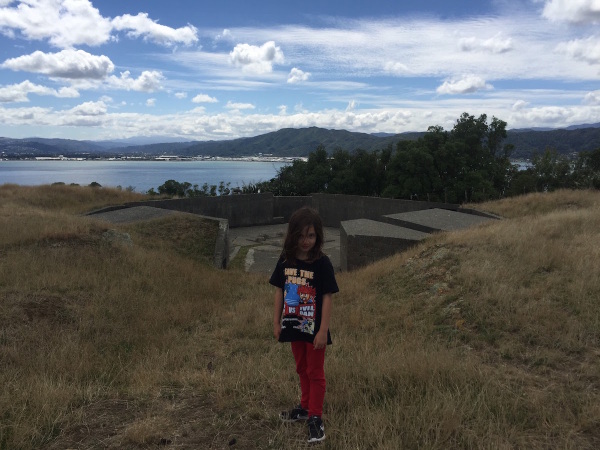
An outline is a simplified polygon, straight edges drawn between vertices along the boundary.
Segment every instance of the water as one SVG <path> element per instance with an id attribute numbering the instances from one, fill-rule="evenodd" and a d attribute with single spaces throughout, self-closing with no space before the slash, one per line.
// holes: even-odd
<path id="1" fill-rule="evenodd" d="M 60 182 L 88 185 L 94 181 L 105 187 L 114 187 L 119 186 L 123 188 L 134 187 L 136 192 L 145 192 L 152 188 L 156 189 L 166 181 L 170 179 L 180 182 L 187 182 L 201 186 L 205 183 L 209 185 L 217 185 L 221 182 L 230 183 L 232 188 L 269 180 L 276 176 L 278 169 L 288 163 L 265 161 L 208 161 L 75 161 L 0 161 L 0 184 L 11 183 L 22 185 L 39 185 Z"/>

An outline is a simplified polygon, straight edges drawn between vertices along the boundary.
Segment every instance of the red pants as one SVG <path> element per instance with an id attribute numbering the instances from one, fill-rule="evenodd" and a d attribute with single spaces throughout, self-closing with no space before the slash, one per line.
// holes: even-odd
<path id="1" fill-rule="evenodd" d="M 321 418 L 326 387 L 326 383 L 324 371 L 325 348 L 319 350 L 315 350 L 312 343 L 304 342 L 292 342 L 291 345 L 296 364 L 296 370 L 300 378 L 301 394 L 301 407 L 308 410 L 309 416 L 317 416 Z"/>

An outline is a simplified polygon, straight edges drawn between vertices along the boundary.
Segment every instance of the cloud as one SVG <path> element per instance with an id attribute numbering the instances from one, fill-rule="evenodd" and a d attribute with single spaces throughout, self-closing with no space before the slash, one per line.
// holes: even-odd
<path id="1" fill-rule="evenodd" d="M 351 100 L 350 102 L 349 100 L 348 106 L 347 106 L 345 111 L 348 112 L 353 111 L 356 107 L 357 104 L 355 100 Z"/>
<path id="2" fill-rule="evenodd" d="M 187 93 L 185 92 L 178 92 L 174 94 L 175 97 L 179 99 L 183 99 L 187 98 Z"/>
<path id="3" fill-rule="evenodd" d="M 105 77 L 114 70 L 114 65 L 110 59 L 104 55 L 98 56 L 92 55 L 82 50 L 67 49 L 56 53 L 44 53 L 40 51 L 36 51 L 32 54 L 6 60 L 0 67 L 10 69 L 16 71 L 25 71 L 44 74 L 53 77 L 73 79 L 101 79 Z"/>
<path id="4" fill-rule="evenodd" d="M 192 102 L 197 103 L 215 103 L 219 101 L 215 98 L 205 94 L 197 94 L 192 100 Z"/>
<path id="5" fill-rule="evenodd" d="M 223 29 L 222 33 L 219 34 L 214 37 L 215 43 L 216 42 L 224 40 L 229 40 L 233 39 L 233 36 L 230 30 L 228 29 Z"/>
<path id="6" fill-rule="evenodd" d="M 295 68 L 292 68 L 288 76 L 287 83 L 293 84 L 303 82 L 308 80 L 311 75 L 309 72 L 305 72 L 300 69 L 293 67 Z"/>
<path id="7" fill-rule="evenodd" d="M 109 77 L 107 81 L 110 87 L 120 89 L 130 90 L 142 92 L 153 92 L 161 89 L 161 82 L 165 79 L 161 72 L 157 71 L 143 71 L 141 75 L 136 79 L 130 77 L 130 72 L 128 71 L 120 73 L 120 77 L 113 76 Z"/>
<path id="8" fill-rule="evenodd" d="M 466 76 L 459 79 L 453 79 L 445 82 L 435 90 L 439 94 L 445 95 L 464 94 L 474 93 L 478 91 L 493 89 L 491 85 L 486 83 L 482 78 L 472 75 Z"/>
<path id="9" fill-rule="evenodd" d="M 404 75 L 410 72 L 408 68 L 404 63 L 390 61 L 384 64 L 384 71 L 391 74 L 396 75 Z"/>
<path id="10" fill-rule="evenodd" d="M 594 24 L 600 22 L 600 6 L 597 0 L 547 0 L 542 13 L 545 18 L 552 21 L 564 21 L 574 23 L 590 23 Z"/>
<path id="11" fill-rule="evenodd" d="M 62 98 L 74 98 L 79 97 L 79 93 L 76 89 L 69 87 L 63 87 L 58 90 L 35 84 L 27 80 L 17 84 L 0 87 L 0 103 L 21 102 L 29 102 L 28 94 L 51 96 Z"/>
<path id="12" fill-rule="evenodd" d="M 280 105 L 279 107 L 278 105 L 279 115 L 286 115 L 287 113 L 287 106 L 285 105 Z"/>
<path id="13" fill-rule="evenodd" d="M 107 114 L 107 108 L 106 104 L 102 101 L 96 102 L 85 102 L 67 111 L 68 114 L 72 114 L 78 116 L 101 116 Z"/>
<path id="14" fill-rule="evenodd" d="M 576 109 L 556 106 L 548 106 L 528 109 L 513 115 L 513 123 L 517 123 L 523 126 L 531 125 L 538 126 L 564 126 L 569 123 L 583 123 L 587 120 L 581 120 L 577 118 L 578 111 Z"/>
<path id="15" fill-rule="evenodd" d="M 587 93 L 584 98 L 583 103 L 589 105 L 600 105 L 600 91 L 593 91 L 588 93 Z"/>
<path id="16" fill-rule="evenodd" d="M 0 2 L 0 30 L 13 35 L 17 33 L 29 40 L 48 40 L 51 45 L 61 48 L 68 48 L 78 45 L 98 46 L 114 39 L 113 31 L 125 31 L 128 36 L 135 38 L 141 37 L 145 40 L 167 46 L 178 44 L 190 45 L 198 41 L 197 29 L 191 25 L 175 29 L 157 23 L 148 17 L 147 13 L 140 13 L 134 16 L 128 14 L 111 19 L 102 16 L 97 8 L 94 8 L 89 0 L 22 0 L 18 2 Z"/>
<path id="17" fill-rule="evenodd" d="M 487 52 L 495 54 L 501 54 L 513 50 L 512 38 L 502 38 L 499 33 L 495 36 L 485 40 L 474 37 L 462 38 L 459 41 L 459 46 L 462 51 L 471 52 L 479 51 L 482 52 Z"/>
<path id="18" fill-rule="evenodd" d="M 596 37 L 589 37 L 591 38 L 574 40 L 564 43 L 559 44 L 556 48 L 558 52 L 564 53 L 568 55 L 573 59 L 585 62 L 589 64 L 596 64 L 600 63 L 600 39 Z"/>
<path id="19" fill-rule="evenodd" d="M 146 100 L 146 106 L 150 107 L 154 107 L 156 104 L 157 99 L 155 98 L 150 98 Z"/>
<path id="20" fill-rule="evenodd" d="M 128 14 L 116 17 L 111 22 L 115 30 L 122 31 L 126 31 L 129 37 L 143 37 L 143 39 L 148 40 L 161 45 L 170 46 L 179 43 L 186 45 L 190 45 L 198 41 L 197 30 L 194 26 L 190 25 L 176 29 L 159 24 L 149 18 L 147 13 L 138 13 L 135 17 Z"/>
<path id="21" fill-rule="evenodd" d="M 518 111 L 522 110 L 528 106 L 529 104 L 530 103 L 523 100 L 518 100 L 513 104 L 511 109 L 514 111 Z"/>
<path id="22" fill-rule="evenodd" d="M 226 108 L 232 110 L 242 110 L 255 109 L 255 105 L 248 103 L 236 103 L 229 101 L 228 102 L 225 107 Z"/>
<path id="23" fill-rule="evenodd" d="M 100 45 L 110 40 L 112 27 L 109 20 L 101 16 L 98 9 L 93 7 L 89 0 L 22 0 L 15 6 L 11 6 L 14 2 L 5 3 L 5 7 L 0 8 L 0 29 L 16 30 L 27 39 L 34 40 L 47 40 L 54 46 L 61 48 L 67 48 L 75 45 L 84 44 L 92 46 Z"/>
<path id="24" fill-rule="evenodd" d="M 274 41 L 269 41 L 259 47 L 247 44 L 237 44 L 234 49 L 230 52 L 230 62 L 236 66 L 241 67 L 244 72 L 253 73 L 258 75 L 272 72 L 274 64 L 284 64 L 284 55 L 280 48 L 276 46 Z"/>

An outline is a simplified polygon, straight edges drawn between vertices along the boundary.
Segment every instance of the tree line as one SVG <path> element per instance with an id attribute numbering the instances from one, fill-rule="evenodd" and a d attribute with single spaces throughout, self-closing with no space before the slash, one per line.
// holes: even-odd
<path id="1" fill-rule="evenodd" d="M 510 158 L 514 146 L 504 143 L 507 136 L 506 122 L 494 117 L 489 122 L 486 114 L 476 117 L 464 112 L 448 132 L 440 126 L 431 126 L 421 138 L 410 141 L 400 141 L 383 149 L 371 151 L 357 149 L 353 153 L 339 147 L 329 155 L 322 144 L 310 153 L 306 161 L 298 160 L 279 169 L 276 177 L 268 181 L 246 185 L 236 191 L 243 193 L 270 192 L 278 196 L 302 196 L 317 193 L 346 194 L 457 203 L 484 201 L 539 191 L 549 191 L 561 188 L 600 188 L 600 148 L 590 152 L 579 152 L 575 161 L 548 147 L 543 154 L 534 156 L 530 166 L 524 170 L 511 163 Z M 159 188 L 159 193 L 190 197 L 200 195 L 227 195 L 233 192 L 228 185 L 198 187 L 170 180 Z"/>
<path id="2" fill-rule="evenodd" d="M 493 117 L 490 122 L 484 113 L 478 117 L 463 113 L 449 132 L 438 126 L 430 127 L 422 138 L 411 141 L 401 141 L 384 149 L 369 152 L 359 149 L 351 153 L 343 149 L 336 149 L 330 157 L 321 145 L 305 161 L 297 160 L 291 165 L 282 167 L 275 178 L 255 185 L 253 192 L 271 192 L 277 195 L 307 195 L 318 192 L 337 194 L 348 194 L 457 203 L 485 201 L 532 192 L 547 191 L 562 188 L 600 188 L 600 149 L 590 152 L 580 152 L 574 161 L 552 149 L 533 157 L 530 167 L 523 170 L 509 160 L 514 146 L 505 143 L 507 122 Z"/>

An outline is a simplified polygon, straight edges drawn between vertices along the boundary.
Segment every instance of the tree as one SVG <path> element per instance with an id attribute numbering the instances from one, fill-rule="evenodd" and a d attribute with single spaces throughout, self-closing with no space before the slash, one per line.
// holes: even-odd
<path id="1" fill-rule="evenodd" d="M 600 189 L 600 148 L 589 152 L 580 152 L 574 166 L 573 174 L 573 178 L 575 186 L 581 188 L 589 188 Z"/>
<path id="2" fill-rule="evenodd" d="M 536 180 L 537 190 L 542 191 L 552 191 L 561 188 L 568 188 L 573 187 L 573 180 L 571 176 L 571 167 L 569 161 L 565 156 L 561 155 L 554 149 L 546 149 L 542 155 L 535 155 L 533 159 L 533 170 Z"/>

